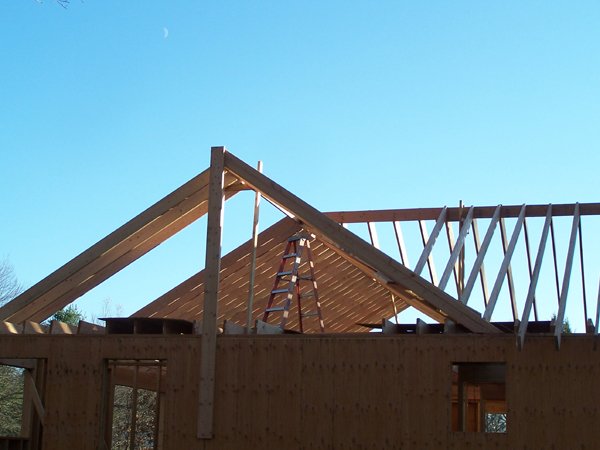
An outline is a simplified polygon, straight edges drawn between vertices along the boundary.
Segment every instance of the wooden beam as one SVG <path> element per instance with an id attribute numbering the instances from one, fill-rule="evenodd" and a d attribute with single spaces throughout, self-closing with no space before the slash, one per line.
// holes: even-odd
<path id="1" fill-rule="evenodd" d="M 574 256 L 579 224 L 579 211 L 577 204 L 573 218 L 568 250 L 563 279 L 558 312 L 556 318 L 556 327 L 554 331 L 557 346 L 560 347 L 562 333 L 568 293 Z"/>
<path id="2" fill-rule="evenodd" d="M 520 233 L 525 216 L 526 210 L 526 206 L 522 205 L 520 213 L 508 246 L 505 251 L 505 255 L 503 260 L 487 306 L 483 315 L 484 319 L 490 321 L 494 309 L 503 283 L 505 274 L 506 274 Z"/>
<path id="3" fill-rule="evenodd" d="M 0 317 L 6 316 L 11 321 L 21 321 L 26 320 L 41 321 L 68 304 L 146 253 L 180 230 L 194 221 L 206 212 L 207 187 L 208 175 L 207 171 L 193 179 L 103 239 L 0 309 Z M 237 183 L 236 178 L 230 177 L 229 186 Z M 235 192 L 227 195 L 232 196 Z"/>
<path id="4" fill-rule="evenodd" d="M 528 267 L 528 271 L 531 283 L 533 270 L 531 258 L 531 254 L 530 247 L 528 229 L 527 225 L 527 221 L 525 218 L 523 226 L 525 242 Z M 534 294 L 533 300 L 533 304 L 534 320 L 536 321 L 538 320 L 538 316 L 535 296 Z"/>
<path id="5" fill-rule="evenodd" d="M 326 212 L 326 216 L 339 223 L 358 223 L 427 220 L 436 220 L 443 208 L 421 208 L 378 210 Z M 553 216 L 573 216 L 576 204 L 558 204 L 553 206 Z M 497 205 L 492 206 L 481 206 L 475 207 L 473 217 L 477 219 L 484 218 L 493 218 Z M 580 215 L 600 215 L 600 203 L 580 203 Z M 514 218 L 519 217 L 522 205 L 506 205 L 502 207 L 501 218 Z M 545 217 L 548 205 L 527 205 L 527 217 Z M 448 208 L 446 221 L 459 221 L 461 216 L 461 207 Z"/>
<path id="6" fill-rule="evenodd" d="M 590 318 L 588 316 L 587 299 L 586 292 L 585 269 L 584 262 L 583 243 L 582 228 L 581 219 L 579 219 L 579 245 L 580 267 L 582 287 L 582 294 L 583 310 L 585 326 L 587 329 Z"/>
<path id="7" fill-rule="evenodd" d="M 398 246 L 401 261 L 404 266 L 408 268 L 411 266 L 409 262 L 406 248 L 402 231 L 401 226 L 399 221 L 394 221 L 393 223 L 396 239 Z"/>
<path id="8" fill-rule="evenodd" d="M 547 205 L 547 214 L 544 226 L 543 227 L 537 254 L 530 282 L 521 320 L 519 324 L 518 332 L 518 342 L 521 349 L 523 347 L 531 310 L 535 296 L 535 292 L 541 269 L 545 249 L 552 219 L 552 205 Z"/>
<path id="9" fill-rule="evenodd" d="M 438 287 L 443 290 L 449 280 L 453 270 L 455 264 L 463 248 L 465 239 L 469 231 L 473 217 L 473 206 L 468 210 L 467 216 L 461 229 L 445 269 L 439 283 Z"/>
<path id="10" fill-rule="evenodd" d="M 30 395 L 42 426 L 44 425 L 45 417 L 45 410 L 31 373 L 29 370 L 24 370 L 24 383 L 26 384 L 29 395 Z"/>
<path id="11" fill-rule="evenodd" d="M 491 242 L 498 222 L 500 217 L 500 206 L 498 206 L 494 215 L 489 225 L 485 236 L 477 255 L 476 259 L 464 289 L 460 300 L 465 304 L 467 304 L 478 275 L 483 264 L 484 259 Z M 487 307 L 488 302 L 488 298 L 485 298 L 486 293 L 484 289 L 484 298 Z"/>
<path id="12" fill-rule="evenodd" d="M 512 266 L 509 259 L 509 262 L 506 268 L 506 278 L 508 286 L 509 292 L 509 296 L 511 303 L 511 308 L 513 315 L 513 321 L 518 320 L 518 314 L 516 301 L 516 297 L 513 278 L 512 273 Z M 504 253 L 506 257 L 509 247 L 509 244 L 507 239 L 505 223 L 504 218 L 500 218 L 500 224 L 501 240 Z M 525 219 L 523 217 L 523 224 Z M 515 228 L 516 231 L 517 224 Z M 514 237 L 514 230 L 513 235 Z"/>
<path id="13" fill-rule="evenodd" d="M 441 230 L 444 225 L 446 218 L 446 213 L 447 209 L 445 206 L 438 217 L 430 236 L 428 238 L 426 225 L 424 221 L 419 221 L 419 225 L 423 242 L 424 248 L 418 261 L 413 271 L 419 276 L 427 262 L 430 272 L 431 280 L 434 285 L 437 285 L 437 277 L 435 270 L 434 263 L 431 254 L 434 245 Z"/>
<path id="14" fill-rule="evenodd" d="M 380 246 L 377 232 L 375 223 L 371 222 L 367 222 L 371 243 L 375 248 L 380 249 Z"/>
<path id="15" fill-rule="evenodd" d="M 451 222 L 445 222 L 446 232 L 450 255 L 453 253 L 455 240 L 454 237 L 454 232 L 453 227 Z M 459 277 L 459 265 L 457 261 L 453 267 L 453 271 L 458 298 L 460 299 L 461 293 L 461 285 Z"/>
<path id="16" fill-rule="evenodd" d="M 22 324 L 17 324 L 5 321 L 0 321 L 0 334 L 18 334 L 22 333 L 23 328 Z"/>
<path id="17" fill-rule="evenodd" d="M 205 185 L 208 177 L 208 171 L 195 177 L 173 192 L 92 246 L 51 274 L 24 292 L 12 301 L 0 308 L 0 320 L 9 317 L 28 303 L 45 293 L 95 260 L 110 250 L 118 244 L 125 241 L 136 232 L 143 228 L 170 209 L 176 206 L 184 199 L 198 190 L 201 186 Z"/>
<path id="18" fill-rule="evenodd" d="M 600 279 L 599 281 L 598 292 L 597 297 L 596 310 L 595 325 L 594 334 L 598 335 L 599 334 L 600 324 Z"/>
<path id="19" fill-rule="evenodd" d="M 77 334 L 77 327 L 66 323 L 55 320 L 52 320 L 50 327 L 50 334 L 67 334 L 71 335 L 73 334 Z"/>
<path id="20" fill-rule="evenodd" d="M 218 302 L 219 280 L 221 257 L 221 246 L 223 218 L 224 190 L 224 147 L 211 147 L 211 158 L 208 203 L 208 216 L 206 250 L 204 293 L 204 307 L 202 333 L 198 421 L 198 439 L 211 439 L 213 435 L 214 393 L 216 365 L 217 310 Z"/>
<path id="21" fill-rule="evenodd" d="M 293 213 L 297 219 L 308 226 L 323 241 L 337 248 L 344 257 L 354 263 L 360 263 L 369 267 L 393 281 L 389 286 L 396 286 L 395 290 L 403 293 L 399 296 L 413 306 L 417 305 L 430 309 L 433 313 L 440 311 L 472 331 L 492 333 L 500 332 L 497 328 L 482 319 L 477 312 L 463 305 L 444 292 L 406 268 L 401 264 L 344 228 L 280 186 L 231 154 L 225 152 L 225 167 L 239 178 L 245 181 L 264 196 L 279 204 Z"/>
<path id="22" fill-rule="evenodd" d="M 260 201 L 261 196 L 260 192 L 256 191 L 255 194 L 252 233 L 252 247 L 250 267 L 249 288 L 246 328 L 247 333 L 250 334 L 252 329 L 253 321 L 252 315 L 254 300 L 254 294 L 255 274 L 257 253 L 258 241 L 258 229 L 259 223 Z M 262 161 L 258 161 L 257 170 L 262 173 Z"/>
<path id="23" fill-rule="evenodd" d="M 479 268 L 479 275 L 481 287 L 482 288 L 483 300 L 484 301 L 483 306 L 486 307 L 488 302 L 489 297 L 489 293 L 487 284 L 487 280 L 484 261 L 483 260 Z M 472 225 L 474 242 L 475 245 L 476 257 L 478 256 L 481 250 L 481 242 L 478 228 L 478 224 L 477 219 L 473 219 Z M 462 296 L 462 290 L 461 293 Z"/>

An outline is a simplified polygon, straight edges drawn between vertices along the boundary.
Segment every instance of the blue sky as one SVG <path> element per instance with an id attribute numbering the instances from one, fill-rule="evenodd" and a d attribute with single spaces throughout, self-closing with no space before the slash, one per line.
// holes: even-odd
<path id="1" fill-rule="evenodd" d="M 9 259 L 23 284 L 30 286 L 209 165 L 209 147 L 221 144 L 252 165 L 263 159 L 267 174 L 321 210 L 396 208 L 466 204 L 596 202 L 600 156 L 600 5 L 596 2 L 403 2 L 309 1 L 305 2 L 107 1 L 76 1 L 65 10 L 51 0 L 0 2 L 0 99 L 0 197 L 3 212 L 0 224 L 0 255 Z M 88 295 L 81 305 L 93 315 L 101 298 L 110 298 L 128 314 L 204 266 L 202 222 L 137 264 Z M 226 211 L 225 250 L 249 237 L 252 199 L 244 193 Z"/>

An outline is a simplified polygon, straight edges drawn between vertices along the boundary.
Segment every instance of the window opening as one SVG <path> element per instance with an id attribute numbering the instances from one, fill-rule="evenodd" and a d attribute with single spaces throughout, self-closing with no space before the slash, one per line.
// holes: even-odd
<path id="1" fill-rule="evenodd" d="M 31 359 L 0 359 L 0 448 L 33 450 L 39 448 L 41 432 L 44 418 L 44 407 L 42 402 L 43 394 L 45 369 L 45 360 Z"/>
<path id="2" fill-rule="evenodd" d="M 108 393 L 107 404 L 111 406 L 107 410 L 106 425 L 104 433 L 107 448 L 122 450 L 149 450 L 162 448 L 162 433 L 164 413 L 164 383 L 166 372 L 166 360 L 108 360 Z"/>
<path id="3" fill-rule="evenodd" d="M 490 433 L 507 433 L 506 378 L 506 365 L 502 363 L 454 363 L 452 367 L 452 406 L 451 423 L 453 431 L 483 432 Z"/>

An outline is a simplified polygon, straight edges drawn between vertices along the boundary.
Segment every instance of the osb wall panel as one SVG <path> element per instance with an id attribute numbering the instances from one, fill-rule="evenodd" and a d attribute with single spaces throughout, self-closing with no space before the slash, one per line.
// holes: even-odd
<path id="1" fill-rule="evenodd" d="M 337 336 L 219 336 L 218 343 L 215 420 L 215 440 L 201 441 L 196 440 L 198 367 L 200 363 L 200 337 L 183 336 L 0 336 L 0 357 L 43 357 L 48 359 L 47 389 L 44 400 L 47 412 L 44 440 L 44 449 L 97 449 L 99 439 L 102 406 L 101 391 L 104 358 L 167 358 L 167 386 L 165 436 L 165 449 L 380 449 L 384 448 L 413 449 L 532 449 L 597 448 L 600 394 L 600 362 L 597 338 L 588 336 L 566 336 L 559 351 L 551 337 L 530 337 L 522 351 L 517 350 L 514 338 L 470 335 L 388 336 L 362 334 Z M 450 432 L 450 367 L 453 362 L 507 362 L 508 433 L 504 435 Z"/>

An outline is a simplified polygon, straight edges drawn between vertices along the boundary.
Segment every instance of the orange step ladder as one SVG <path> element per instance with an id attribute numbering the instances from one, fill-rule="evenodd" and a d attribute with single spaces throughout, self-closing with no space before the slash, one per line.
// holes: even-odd
<path id="1" fill-rule="evenodd" d="M 299 329 L 303 333 L 303 318 L 310 317 L 318 318 L 320 331 L 324 332 L 325 330 L 314 271 L 314 264 L 310 244 L 310 236 L 305 234 L 298 234 L 289 238 L 281 260 L 263 317 L 262 321 L 267 323 L 270 313 L 282 312 L 280 327 L 283 331 L 289 318 L 289 312 L 294 296 L 297 302 Z M 303 313 L 303 298 L 313 298 L 315 310 Z M 299 274 L 299 270 L 305 253 L 309 271 L 304 274 Z M 287 287 L 281 288 L 279 285 L 287 282 Z M 311 290 L 302 290 L 302 286 L 308 286 Z"/>

